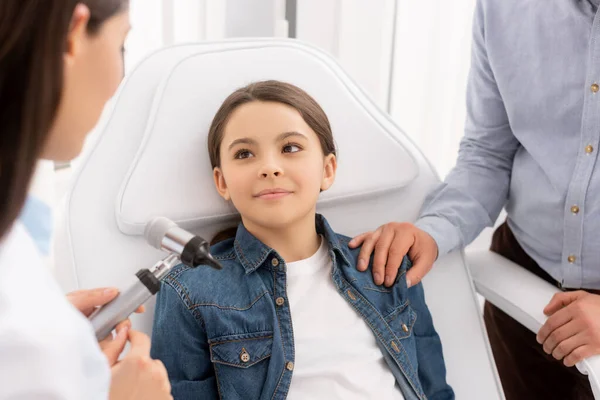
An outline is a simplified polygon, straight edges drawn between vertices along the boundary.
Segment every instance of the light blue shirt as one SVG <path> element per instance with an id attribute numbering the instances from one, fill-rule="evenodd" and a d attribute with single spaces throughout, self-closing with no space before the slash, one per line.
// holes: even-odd
<path id="1" fill-rule="evenodd" d="M 48 256 L 50 253 L 50 249 L 52 242 L 53 223 L 52 210 L 49 205 L 36 197 L 29 195 L 19 218 L 20 222 L 24 225 L 29 234 L 35 243 L 42 256 Z"/>
<path id="2" fill-rule="evenodd" d="M 597 162 L 600 142 L 600 16 L 597 12 L 598 0 L 478 0 L 474 18 L 471 69 L 467 92 L 467 120 L 457 163 L 444 182 L 427 198 L 417 225 L 435 238 L 441 255 L 468 244 L 485 228 L 493 225 L 503 207 L 507 209 L 509 226 L 524 249 L 540 266 L 565 287 L 600 289 L 600 166 Z"/>

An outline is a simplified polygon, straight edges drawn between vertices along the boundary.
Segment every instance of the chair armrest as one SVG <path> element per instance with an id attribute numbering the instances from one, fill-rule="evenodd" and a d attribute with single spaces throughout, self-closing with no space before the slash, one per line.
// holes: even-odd
<path id="1" fill-rule="evenodd" d="M 477 292 L 496 306 L 536 334 L 548 318 L 543 314 L 543 309 L 549 302 L 554 294 L 561 291 L 557 288 L 511 261 L 493 252 L 485 250 L 466 252 L 466 258 Z M 588 375 L 595 398 L 600 400 L 600 356 L 594 356 L 579 362 L 576 366 L 581 373 Z"/>

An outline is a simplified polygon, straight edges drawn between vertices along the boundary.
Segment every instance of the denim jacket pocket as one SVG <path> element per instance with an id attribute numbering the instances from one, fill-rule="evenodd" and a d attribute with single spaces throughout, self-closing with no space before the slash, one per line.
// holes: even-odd
<path id="1" fill-rule="evenodd" d="M 263 336 L 253 337 L 250 335 L 241 335 L 237 337 L 230 337 L 211 341 L 210 347 L 211 361 L 216 364 L 221 364 L 244 369 L 251 367 L 260 362 L 270 357 L 272 352 L 273 338 L 272 334 L 263 334 Z"/>
<path id="2" fill-rule="evenodd" d="M 259 399 L 267 380 L 273 343 L 273 332 L 261 332 L 248 334 L 230 336 L 211 340 L 210 349 L 211 360 L 213 364 L 220 398 L 226 400 L 248 400 Z"/>
<path id="3" fill-rule="evenodd" d="M 404 339 L 411 336 L 417 317 L 417 315 L 414 310 L 410 307 L 410 303 L 408 300 L 394 310 L 385 317 L 386 321 L 395 334 L 398 339 Z"/>

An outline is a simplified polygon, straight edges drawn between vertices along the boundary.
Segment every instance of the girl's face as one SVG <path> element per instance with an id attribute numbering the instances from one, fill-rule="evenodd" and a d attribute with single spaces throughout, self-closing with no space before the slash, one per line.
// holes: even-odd
<path id="1" fill-rule="evenodd" d="M 226 200 L 231 200 L 242 217 L 243 222 L 271 229 L 283 228 L 305 217 L 314 216 L 317 200 L 321 190 L 327 190 L 333 183 L 337 167 L 335 154 L 324 156 L 317 134 L 307 124 L 296 109 L 280 103 L 255 101 L 239 106 L 230 116 L 225 128 L 220 148 L 221 166 L 214 169 L 214 181 L 219 194 Z"/>
<path id="2" fill-rule="evenodd" d="M 91 36 L 87 31 L 87 25 L 90 16 L 88 7 L 81 4 L 76 7 L 67 41 L 66 51 L 64 55 L 64 78 L 62 98 L 43 154 L 43 158 L 59 161 L 69 161 L 80 153 L 86 136 L 95 125 L 107 101 L 112 97 L 123 77 L 123 45 L 130 28 L 129 19 L 129 12 L 125 10 L 105 21 L 98 32 Z"/>

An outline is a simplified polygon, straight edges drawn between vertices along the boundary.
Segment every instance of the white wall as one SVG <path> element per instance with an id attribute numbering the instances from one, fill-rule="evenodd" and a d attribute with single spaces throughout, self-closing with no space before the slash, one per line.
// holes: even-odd
<path id="1" fill-rule="evenodd" d="M 379 106 L 387 110 L 388 102 L 393 44 L 394 15 L 396 0 L 297 0 L 296 38 L 308 42 L 317 46 L 334 56 L 348 73 Z"/>
<path id="2" fill-rule="evenodd" d="M 470 62 L 471 29 L 475 0 L 438 0 L 422 1 L 400 0 L 396 21 L 397 33 L 395 43 L 393 79 L 391 88 L 393 96 L 390 114 L 416 143 L 434 165 L 440 175 L 444 177 L 455 163 L 460 139 L 463 135 L 466 112 L 466 85 Z"/>
<path id="3" fill-rule="evenodd" d="M 173 44 L 241 37 L 287 37 L 288 25 L 285 19 L 285 0 L 131 0 L 131 15 L 132 29 L 126 44 L 126 72 L 130 72 L 145 56 L 162 47 Z"/>
<path id="4" fill-rule="evenodd" d="M 126 73 L 131 71 L 144 57 L 162 47 L 178 43 L 184 43 L 208 40 L 218 40 L 226 38 L 227 6 L 235 0 L 130 0 L 130 12 L 132 28 L 126 43 L 126 54 L 125 59 Z"/>

